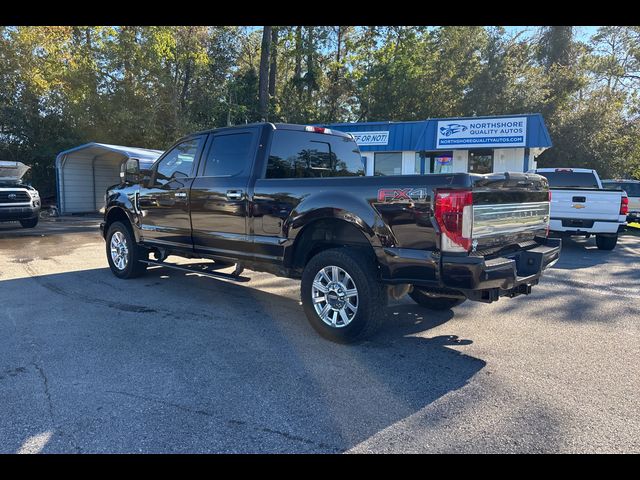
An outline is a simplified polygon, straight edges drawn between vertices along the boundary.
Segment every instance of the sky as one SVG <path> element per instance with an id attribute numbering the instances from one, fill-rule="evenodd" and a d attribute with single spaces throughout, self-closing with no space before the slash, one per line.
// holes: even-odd
<path id="1" fill-rule="evenodd" d="M 590 37 L 596 33 L 599 26 L 576 26 L 574 30 L 575 39 L 579 41 L 587 41 Z M 532 35 L 536 32 L 539 27 L 537 26 L 505 26 L 506 31 L 512 33 L 516 33 L 520 31 L 524 31 L 526 36 Z"/>

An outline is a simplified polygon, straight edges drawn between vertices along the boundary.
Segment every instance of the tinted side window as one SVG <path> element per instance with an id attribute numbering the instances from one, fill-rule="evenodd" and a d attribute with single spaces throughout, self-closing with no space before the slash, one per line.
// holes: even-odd
<path id="1" fill-rule="evenodd" d="M 239 133 L 214 136 L 213 143 L 207 156 L 204 173 L 203 176 L 235 176 L 240 175 L 249 171 L 252 161 L 251 154 L 253 151 L 253 140 L 254 134 L 250 132 Z"/>
<path id="2" fill-rule="evenodd" d="M 267 167 L 266 178 L 291 178 L 347 176 L 360 175 L 364 174 L 361 158 L 357 146 L 353 140 L 331 135 L 318 134 L 297 131 L 279 130 L 274 133 Z"/>
<path id="3" fill-rule="evenodd" d="M 156 169 L 155 182 L 161 185 L 165 184 L 174 178 L 187 177 L 191 176 L 193 169 L 195 157 L 202 143 L 203 137 L 198 137 L 181 143 L 176 146 L 161 160 Z"/>

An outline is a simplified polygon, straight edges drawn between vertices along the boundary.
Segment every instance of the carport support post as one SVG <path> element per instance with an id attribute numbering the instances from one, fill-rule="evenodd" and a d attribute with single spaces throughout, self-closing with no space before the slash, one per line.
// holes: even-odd
<path id="1" fill-rule="evenodd" d="M 527 172 L 529 169 L 529 163 L 530 149 L 527 147 L 525 147 L 524 151 L 524 155 L 523 172 Z"/>
<path id="2" fill-rule="evenodd" d="M 95 166 L 95 160 L 96 162 L 97 155 L 95 155 L 92 160 L 92 168 L 93 188 L 93 195 L 94 211 L 97 211 L 96 191 L 96 187 Z"/>

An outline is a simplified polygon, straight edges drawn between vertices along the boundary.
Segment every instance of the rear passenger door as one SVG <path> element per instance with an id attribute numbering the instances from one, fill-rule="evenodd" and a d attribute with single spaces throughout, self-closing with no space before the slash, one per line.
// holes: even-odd
<path id="1" fill-rule="evenodd" d="M 247 189 L 257 148 L 259 132 L 257 128 L 229 130 L 211 134 L 201 162 L 197 178 L 193 182 L 190 193 L 192 232 L 195 252 L 232 256 L 242 258 L 251 256 L 251 241 L 247 231 L 248 201 Z"/>

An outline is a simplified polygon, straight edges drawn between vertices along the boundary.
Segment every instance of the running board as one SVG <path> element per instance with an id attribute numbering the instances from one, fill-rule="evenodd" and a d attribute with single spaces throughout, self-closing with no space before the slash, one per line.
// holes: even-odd
<path id="1" fill-rule="evenodd" d="M 184 271 L 201 275 L 212 278 L 220 278 L 237 282 L 247 282 L 251 279 L 248 277 L 237 275 L 194 268 L 188 265 L 179 265 L 160 261 L 150 260 L 140 260 L 142 263 Z M 215 268 L 215 263 L 211 266 Z"/>

